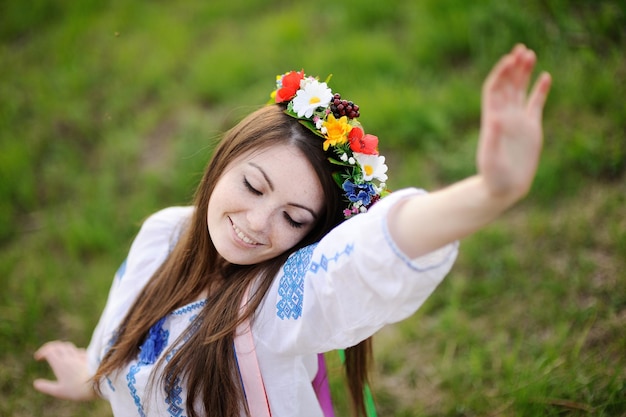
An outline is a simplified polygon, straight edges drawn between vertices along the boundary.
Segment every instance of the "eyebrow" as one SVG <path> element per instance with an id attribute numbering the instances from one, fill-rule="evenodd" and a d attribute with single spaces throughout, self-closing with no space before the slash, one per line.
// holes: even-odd
<path id="1" fill-rule="evenodd" d="M 263 169 L 258 165 L 252 162 L 249 162 L 249 164 L 259 170 L 265 179 L 271 191 L 274 191 L 274 187 L 272 182 Z"/>
<path id="2" fill-rule="evenodd" d="M 257 169 L 262 175 L 266 181 L 271 191 L 274 191 L 274 187 L 272 182 L 264 170 L 258 165 L 252 162 L 249 162 L 249 165 Z M 310 208 L 306 206 L 296 203 L 287 203 L 288 205 L 299 208 L 303 209 L 309 212 L 314 218 L 317 221 L 318 217 L 317 213 Z"/>

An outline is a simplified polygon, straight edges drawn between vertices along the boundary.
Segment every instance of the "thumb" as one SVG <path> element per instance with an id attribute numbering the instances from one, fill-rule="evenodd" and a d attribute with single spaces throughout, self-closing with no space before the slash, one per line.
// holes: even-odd
<path id="1" fill-rule="evenodd" d="M 541 119 L 542 114 L 545 102 L 549 92 L 551 85 L 552 80 L 550 74 L 544 71 L 539 77 L 535 83 L 529 97 L 528 103 L 528 107 L 532 114 L 539 119 Z"/>
<path id="2" fill-rule="evenodd" d="M 57 381 L 53 381 L 44 379 L 35 379 L 33 382 L 33 387 L 37 390 L 41 392 L 52 396 L 59 397 L 60 391 L 59 389 L 60 387 Z"/>

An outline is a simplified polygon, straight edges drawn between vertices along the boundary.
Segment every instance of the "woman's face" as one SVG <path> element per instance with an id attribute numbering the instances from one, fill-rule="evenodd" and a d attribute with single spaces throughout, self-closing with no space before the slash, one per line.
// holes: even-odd
<path id="1" fill-rule="evenodd" d="M 312 166 L 295 146 L 279 146 L 245 154 L 230 163 L 218 181 L 209 201 L 207 213 L 208 230 L 215 247 L 222 257 L 233 264 L 248 265 L 255 264 L 276 257 L 296 245 L 315 225 L 321 214 L 324 196 L 322 187 Z"/>

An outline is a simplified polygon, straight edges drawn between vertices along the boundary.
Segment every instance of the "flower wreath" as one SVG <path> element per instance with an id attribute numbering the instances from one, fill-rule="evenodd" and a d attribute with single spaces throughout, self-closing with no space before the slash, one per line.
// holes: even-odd
<path id="1" fill-rule="evenodd" d="M 359 106 L 350 101 L 343 100 L 340 94 L 332 92 L 328 86 L 329 76 L 325 82 L 320 82 L 317 77 L 306 76 L 303 71 L 292 71 L 276 77 L 276 89 L 271 93 L 273 103 L 288 103 L 285 113 L 297 119 L 306 127 L 325 140 L 322 145 L 325 152 L 332 148 L 336 157 L 328 157 L 330 162 L 343 168 L 333 174 L 334 180 L 342 189 L 348 203 L 347 208 L 343 211 L 345 218 L 367 211 L 375 202 L 389 193 L 385 183 L 387 179 L 385 157 L 378 154 L 378 137 L 366 133 L 357 118 L 360 117 Z"/>

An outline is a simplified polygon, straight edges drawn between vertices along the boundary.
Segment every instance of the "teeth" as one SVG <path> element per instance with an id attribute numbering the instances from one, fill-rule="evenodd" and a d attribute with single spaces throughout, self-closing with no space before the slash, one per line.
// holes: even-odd
<path id="1" fill-rule="evenodd" d="M 236 227 L 234 223 L 233 224 L 233 228 L 239 238 L 243 241 L 248 244 L 255 244 L 253 245 L 259 244 L 249 238 L 240 230 Z"/>

